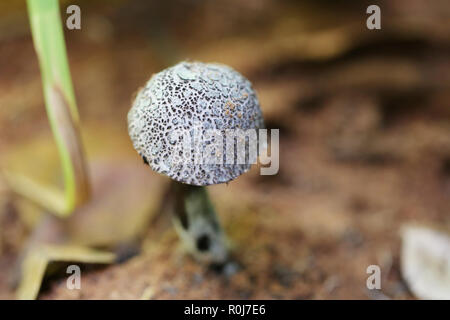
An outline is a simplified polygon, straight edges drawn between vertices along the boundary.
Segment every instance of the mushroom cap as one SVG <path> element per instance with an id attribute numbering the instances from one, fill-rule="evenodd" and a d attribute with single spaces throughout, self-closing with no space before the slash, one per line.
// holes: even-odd
<path id="1" fill-rule="evenodd" d="M 229 182 L 250 169 L 252 163 L 239 164 L 235 161 L 231 165 L 223 158 L 222 164 L 205 161 L 201 163 L 194 161 L 195 152 L 205 152 L 210 144 L 218 142 L 218 138 L 207 134 L 208 129 L 221 133 L 223 138 L 229 129 L 238 129 L 243 130 L 264 128 L 264 123 L 258 100 L 250 82 L 238 72 L 225 65 L 213 63 L 189 62 L 181 62 L 154 75 L 139 92 L 128 114 L 128 130 L 135 149 L 154 171 L 168 176 L 178 182 L 199 186 Z M 174 132 L 188 132 L 192 139 L 188 145 L 192 152 L 184 154 L 184 161 L 174 161 L 180 150 L 180 145 L 187 146 L 180 135 L 174 135 Z M 221 150 L 212 157 L 223 157 Z M 236 160 L 237 147 L 234 145 L 234 156 Z M 201 139 L 194 140 L 196 135 L 200 135 Z M 245 150 L 248 159 L 248 145 Z M 225 152 L 225 137 L 223 143 Z"/>

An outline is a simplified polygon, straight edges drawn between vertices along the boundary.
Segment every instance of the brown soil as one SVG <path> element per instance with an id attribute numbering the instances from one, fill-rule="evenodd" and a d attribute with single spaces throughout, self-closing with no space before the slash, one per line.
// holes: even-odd
<path id="1" fill-rule="evenodd" d="M 84 19 L 82 31 L 67 32 L 68 51 L 80 112 L 90 134 L 84 134 L 90 160 L 127 154 L 127 161 L 137 166 L 140 159 L 130 151 L 131 146 L 114 141 L 127 141 L 126 118 L 132 95 L 153 73 L 183 58 L 217 61 L 231 65 L 250 79 L 259 94 L 267 128 L 280 128 L 280 170 L 276 176 L 260 176 L 258 166 L 231 184 L 209 187 L 210 194 L 233 246 L 233 256 L 240 269 L 230 278 L 196 262 L 184 254 L 169 223 L 151 223 L 139 240 L 140 252 L 123 263 L 100 267 L 82 265 L 82 290 L 67 290 L 65 275 L 56 275 L 46 279 L 39 299 L 315 299 L 413 299 L 402 279 L 399 268 L 400 232 L 402 224 L 413 222 L 450 227 L 450 146 L 449 43 L 442 17 L 449 13 L 447 1 L 389 1 L 383 2 L 383 30 L 371 32 L 365 28 L 365 2 L 349 7 L 326 1 L 313 2 L 233 1 L 234 6 L 218 1 L 216 5 L 206 2 L 195 5 L 179 0 L 179 8 L 164 8 L 152 3 L 120 1 L 115 6 L 81 4 Z M 7 154 L 39 132 L 48 133 L 38 67 L 28 30 L 19 28 L 26 20 L 25 7 L 10 8 L 18 16 L 10 22 L 17 32 L 14 36 L 0 34 L 0 105 L 8 107 L 0 109 L 0 154 Z M 20 207 L 0 179 L 0 299 L 14 297 L 10 281 L 17 267 L 15 263 L 32 229 L 18 214 Z M 380 265 L 382 274 L 382 290 L 366 290 L 367 266 Z M 110 139 L 91 130 L 96 126 L 113 128 Z M 165 188 L 165 180 L 148 171 L 148 180 L 154 179 Z M 151 218 L 157 216 L 157 206 L 152 206 Z M 91 152 L 100 144 L 105 150 Z"/>

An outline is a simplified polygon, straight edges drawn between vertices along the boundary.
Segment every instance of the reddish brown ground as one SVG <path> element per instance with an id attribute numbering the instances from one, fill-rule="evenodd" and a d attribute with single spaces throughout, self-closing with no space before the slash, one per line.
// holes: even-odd
<path id="1" fill-rule="evenodd" d="M 66 290 L 66 277 L 55 276 L 47 280 L 39 297 L 43 299 L 180 299 L 184 298 L 243 299 L 351 299 L 412 298 L 399 272 L 400 229 L 403 224 L 413 222 L 450 228 L 450 138 L 449 41 L 445 26 L 450 11 L 447 1 L 386 1 L 383 7 L 383 30 L 374 32 L 365 29 L 365 2 L 351 8 L 321 0 L 317 6 L 271 1 L 235 1 L 231 5 L 224 1 L 214 4 L 188 5 L 189 1 L 178 1 L 179 6 L 160 8 L 156 4 L 142 5 L 125 2 L 109 7 L 82 4 L 84 19 L 82 30 L 67 34 L 69 57 L 80 110 L 84 122 L 91 130 L 83 138 L 95 147 L 107 144 L 108 159 L 130 154 L 127 161 L 140 168 L 140 161 L 127 143 L 126 118 L 132 94 L 154 72 L 186 57 L 230 64 L 249 78 L 259 94 L 268 128 L 280 128 L 280 170 L 277 176 L 260 176 L 258 167 L 230 184 L 210 187 L 210 194 L 233 245 L 234 256 L 241 270 L 229 279 L 198 264 L 181 252 L 174 230 L 167 223 L 151 224 L 143 236 L 141 253 L 121 264 L 93 268 L 82 266 L 82 290 Z M 29 34 L 23 26 L 26 16 L 18 4 L 16 20 L 11 19 L 16 35 L 3 30 L 0 36 L 0 154 L 7 154 L 39 132 L 48 132 L 37 64 Z M 16 200 L 0 180 L 0 298 L 13 298 L 13 292 L 8 283 L 17 267 L 13 264 L 30 232 L 29 225 L 20 220 Z M 382 273 L 382 291 L 366 290 L 366 268 L 372 264 L 380 265 Z M 148 172 L 151 188 L 163 189 L 165 181 Z M 114 127 L 110 137 L 96 133 L 95 127 Z M 157 204 L 161 195 L 149 191 Z M 90 159 L 98 157 L 94 149 Z M 105 227 L 101 222 L 93 229 Z M 110 181 L 119 181 L 119 174 Z"/>

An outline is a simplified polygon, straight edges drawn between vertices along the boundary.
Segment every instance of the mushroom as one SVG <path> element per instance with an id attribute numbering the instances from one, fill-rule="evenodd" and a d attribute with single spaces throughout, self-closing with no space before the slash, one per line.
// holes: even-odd
<path id="1" fill-rule="evenodd" d="M 250 169 L 251 165 L 249 150 L 245 150 L 245 161 L 238 162 L 238 148 L 234 148 L 235 138 L 230 159 L 223 161 L 228 152 L 223 145 L 223 137 L 233 130 L 256 130 L 265 127 L 258 100 L 250 82 L 239 73 L 225 65 L 213 63 L 189 62 L 181 62 L 154 75 L 138 93 L 128 114 L 128 131 L 134 147 L 146 163 L 156 172 L 170 177 L 173 181 L 170 189 L 174 198 L 173 205 L 175 227 L 182 241 L 190 252 L 201 260 L 217 264 L 224 264 L 228 258 L 227 242 L 207 193 L 205 186 L 229 182 Z"/>

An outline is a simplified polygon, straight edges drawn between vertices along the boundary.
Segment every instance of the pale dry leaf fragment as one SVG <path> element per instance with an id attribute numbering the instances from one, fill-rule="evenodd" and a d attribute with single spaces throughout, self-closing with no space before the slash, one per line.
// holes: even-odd
<path id="1" fill-rule="evenodd" d="M 402 231 L 401 271 L 403 277 L 414 295 L 422 299 L 450 299 L 450 235 L 429 228 L 417 226 L 405 226 Z"/>
<path id="2" fill-rule="evenodd" d="M 91 249 L 86 247 L 71 245 L 41 245 L 33 248 L 25 258 L 22 265 L 22 278 L 17 293 L 17 298 L 23 300 L 35 299 L 38 294 L 49 263 L 56 261 L 103 264 L 111 263 L 115 261 L 115 254 L 107 252 Z"/>
<path id="3" fill-rule="evenodd" d="M 151 286 L 149 286 L 145 288 L 140 298 L 140 300 L 149 300 L 153 298 L 155 294 L 155 288 Z"/>

